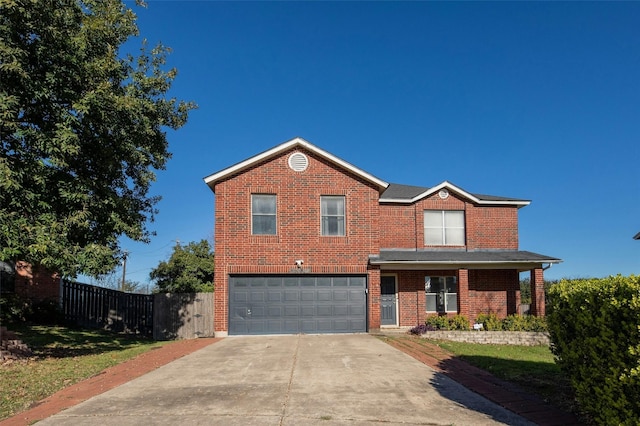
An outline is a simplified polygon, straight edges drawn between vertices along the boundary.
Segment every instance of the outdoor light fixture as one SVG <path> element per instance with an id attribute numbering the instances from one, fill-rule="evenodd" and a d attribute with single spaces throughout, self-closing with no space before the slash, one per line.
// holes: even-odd
<path id="1" fill-rule="evenodd" d="M 302 268 L 302 266 L 304 262 L 302 259 L 297 259 L 299 260 L 295 260 L 295 264 L 297 266 L 295 267 Z"/>

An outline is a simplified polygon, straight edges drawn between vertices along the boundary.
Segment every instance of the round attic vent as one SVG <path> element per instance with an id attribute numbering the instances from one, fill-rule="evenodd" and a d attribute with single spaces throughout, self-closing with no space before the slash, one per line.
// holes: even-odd
<path id="1" fill-rule="evenodd" d="M 301 172 L 307 169 L 309 163 L 307 157 L 303 154 L 299 152 L 295 152 L 289 156 L 288 160 L 288 164 L 291 169 L 298 172 Z"/>
<path id="2" fill-rule="evenodd" d="M 441 189 L 438 194 L 441 199 L 443 199 L 443 200 L 448 198 L 449 194 L 448 190 L 444 189 Z"/>

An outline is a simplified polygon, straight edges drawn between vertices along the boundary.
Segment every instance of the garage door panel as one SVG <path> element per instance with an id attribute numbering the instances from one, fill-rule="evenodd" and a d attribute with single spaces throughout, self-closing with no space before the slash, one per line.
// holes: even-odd
<path id="1" fill-rule="evenodd" d="M 332 300 L 332 291 L 323 289 L 317 291 L 317 300 L 327 302 Z"/>
<path id="2" fill-rule="evenodd" d="M 270 302 L 280 302 L 282 299 L 282 292 L 279 290 L 272 290 L 270 289 L 267 293 L 267 301 Z"/>
<path id="3" fill-rule="evenodd" d="M 346 315 L 353 317 L 365 316 L 366 312 L 366 308 L 367 307 L 363 306 L 350 305 L 348 308 L 348 314 Z"/>
<path id="4" fill-rule="evenodd" d="M 299 298 L 299 291 L 285 290 L 283 293 L 283 301 L 288 302 L 297 301 Z"/>
<path id="5" fill-rule="evenodd" d="M 348 292 L 341 289 L 336 289 L 333 293 L 333 300 L 339 302 L 345 302 L 349 300 Z"/>
<path id="6" fill-rule="evenodd" d="M 331 317 L 333 314 L 333 310 L 331 305 L 319 305 L 316 312 L 318 317 Z"/>
<path id="7" fill-rule="evenodd" d="M 300 300 L 304 302 L 314 301 L 316 298 L 316 291 L 314 290 L 302 290 L 300 293 Z"/>
<path id="8" fill-rule="evenodd" d="M 300 315 L 303 317 L 315 317 L 316 315 L 316 307 L 313 305 L 305 305 L 300 307 Z"/>
<path id="9" fill-rule="evenodd" d="M 366 332 L 366 276 L 315 276 L 311 275 L 299 276 L 285 275 L 287 276 L 230 276 L 229 295 L 229 334 L 276 334 Z"/>

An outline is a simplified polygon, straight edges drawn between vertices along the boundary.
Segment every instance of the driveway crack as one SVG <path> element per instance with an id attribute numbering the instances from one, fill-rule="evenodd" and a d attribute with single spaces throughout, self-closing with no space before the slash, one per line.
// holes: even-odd
<path id="1" fill-rule="evenodd" d="M 293 356 L 293 360 L 290 372 L 288 384 L 284 402 L 283 403 L 282 412 L 279 424 L 279 426 L 282 426 L 285 418 L 288 404 L 290 397 L 294 373 L 297 362 L 298 356 L 298 352 L 300 344 L 301 339 L 301 335 L 298 333 L 295 350 Z"/>

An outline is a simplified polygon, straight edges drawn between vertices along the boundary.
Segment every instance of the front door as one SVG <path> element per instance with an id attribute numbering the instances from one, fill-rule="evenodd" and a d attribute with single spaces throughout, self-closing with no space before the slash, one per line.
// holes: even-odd
<path id="1" fill-rule="evenodd" d="M 396 283 L 395 276 L 381 276 L 381 325 L 397 325 L 396 320 Z"/>

